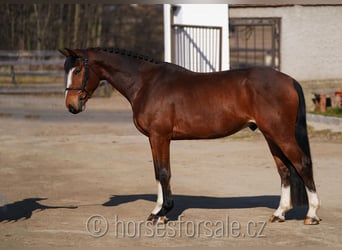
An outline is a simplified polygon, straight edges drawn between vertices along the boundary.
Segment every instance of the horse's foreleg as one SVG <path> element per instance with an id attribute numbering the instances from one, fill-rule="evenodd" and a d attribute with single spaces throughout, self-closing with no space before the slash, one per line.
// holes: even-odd
<path id="1" fill-rule="evenodd" d="M 157 182 L 157 203 L 155 207 L 148 218 L 148 220 L 153 221 L 153 223 L 166 223 L 168 219 L 164 216 L 173 208 L 173 202 L 171 193 L 170 182 L 171 175 L 170 166 L 170 149 L 169 151 L 170 143 L 170 139 L 165 138 L 160 136 L 152 136 L 149 138 L 152 152 L 155 173 L 155 177 Z"/>

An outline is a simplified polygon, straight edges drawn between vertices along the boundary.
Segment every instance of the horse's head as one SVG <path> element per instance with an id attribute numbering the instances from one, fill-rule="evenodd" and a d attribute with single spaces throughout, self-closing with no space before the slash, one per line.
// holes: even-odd
<path id="1" fill-rule="evenodd" d="M 66 58 L 64 66 L 65 71 L 67 75 L 67 80 L 65 92 L 65 98 L 66 106 L 71 113 L 76 114 L 84 110 L 86 103 L 93 93 L 99 84 L 100 80 L 101 80 L 99 76 L 93 68 L 91 60 L 88 57 L 87 50 L 73 50 L 65 48 L 64 50 L 59 50 Z"/>

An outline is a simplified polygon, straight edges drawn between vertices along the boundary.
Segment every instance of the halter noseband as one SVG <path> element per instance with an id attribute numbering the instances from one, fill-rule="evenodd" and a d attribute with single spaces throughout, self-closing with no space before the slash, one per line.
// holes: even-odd
<path id="1" fill-rule="evenodd" d="M 86 94 L 86 97 L 90 98 L 92 96 L 86 88 L 87 82 L 88 84 L 89 72 L 89 68 L 93 70 L 94 71 L 89 64 L 88 58 L 87 55 L 86 50 L 83 50 L 84 57 L 82 58 L 78 58 L 82 60 L 85 70 L 83 79 L 81 87 L 67 87 L 66 86 L 65 91 L 73 90 L 77 90 Z M 94 73 L 96 73 L 95 71 Z"/>

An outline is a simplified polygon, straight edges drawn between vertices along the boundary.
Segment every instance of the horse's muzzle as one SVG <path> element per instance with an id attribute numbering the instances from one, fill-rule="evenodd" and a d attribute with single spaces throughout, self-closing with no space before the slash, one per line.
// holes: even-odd
<path id="1" fill-rule="evenodd" d="M 74 108 L 70 103 L 68 106 L 69 112 L 71 112 L 73 114 L 77 114 L 81 112 L 82 110 L 83 109 L 78 109 Z"/>
<path id="2" fill-rule="evenodd" d="M 69 103 L 67 106 L 68 110 L 73 114 L 77 114 L 83 111 L 85 107 L 84 108 L 85 103 L 83 99 L 79 98 L 78 98 L 76 102 L 72 103 Z"/>

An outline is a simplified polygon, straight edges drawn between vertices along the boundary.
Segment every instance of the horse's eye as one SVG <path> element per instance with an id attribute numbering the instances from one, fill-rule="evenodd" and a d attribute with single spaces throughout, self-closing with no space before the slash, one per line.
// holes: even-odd
<path id="1" fill-rule="evenodd" d="M 75 75 L 79 75 L 81 71 L 80 69 L 75 69 L 74 72 Z"/>

